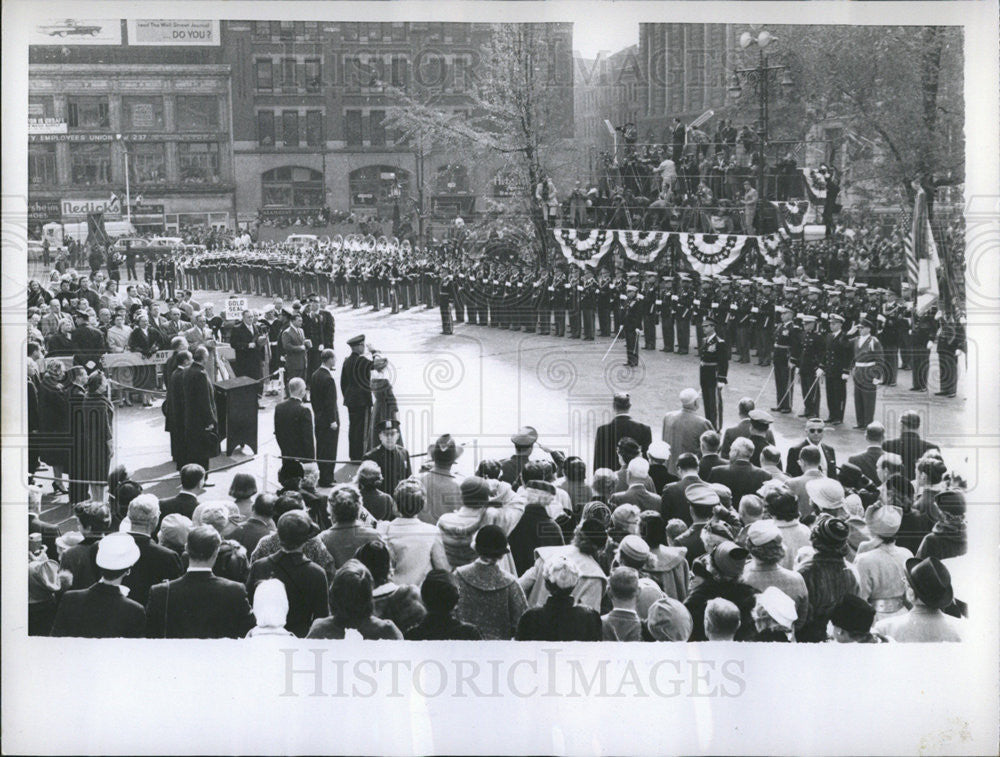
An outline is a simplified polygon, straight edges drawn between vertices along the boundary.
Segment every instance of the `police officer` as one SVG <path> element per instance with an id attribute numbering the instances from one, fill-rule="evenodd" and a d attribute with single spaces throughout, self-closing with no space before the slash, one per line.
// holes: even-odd
<path id="1" fill-rule="evenodd" d="M 583 288 L 579 276 L 579 270 L 574 267 L 571 271 L 569 279 L 565 285 L 567 304 L 567 309 L 569 320 L 569 330 L 568 337 L 572 339 L 579 339 L 581 335 L 581 296 Z"/>
<path id="2" fill-rule="evenodd" d="M 660 321 L 664 344 L 662 351 L 670 353 L 674 352 L 675 339 L 674 326 L 675 309 L 679 298 L 675 291 L 673 276 L 661 276 L 660 281 L 660 290 L 656 304 Z"/>
<path id="3" fill-rule="evenodd" d="M 964 323 L 953 313 L 941 315 L 939 328 L 936 338 L 941 388 L 935 395 L 954 398 L 957 392 L 957 379 L 958 369 L 957 352 L 965 353 L 967 349 Z"/>
<path id="4" fill-rule="evenodd" d="M 696 311 L 695 295 L 692 290 L 692 282 L 688 274 L 682 273 L 680 277 L 680 291 L 674 303 L 674 321 L 677 339 L 677 354 L 684 355 L 689 353 L 692 318 Z"/>
<path id="5" fill-rule="evenodd" d="M 763 280 L 752 311 L 753 315 L 754 341 L 757 348 L 758 365 L 765 366 L 771 365 L 774 341 L 775 307 L 775 298 L 772 281 Z"/>
<path id="6" fill-rule="evenodd" d="M 735 334 L 735 342 L 740 356 L 738 362 L 747 364 L 751 362 L 750 353 L 754 314 L 752 310 L 754 306 L 754 294 L 751 288 L 752 282 L 748 279 L 741 279 L 739 283 L 739 289 L 730 305 L 731 317 L 731 329 Z"/>
<path id="7" fill-rule="evenodd" d="M 547 275 L 538 277 L 538 294 L 537 301 L 538 323 L 538 334 L 549 336 L 552 325 L 552 311 L 555 288 L 553 285 L 554 272 Z"/>
<path id="8" fill-rule="evenodd" d="M 583 288 L 580 299 L 583 336 L 584 341 L 595 341 L 595 312 L 597 304 L 598 294 L 598 286 L 593 276 L 592 272 L 588 270 L 585 274 L 583 284 Z"/>
<path id="9" fill-rule="evenodd" d="M 793 320 L 794 314 L 791 310 L 783 305 L 776 305 L 774 309 L 780 320 L 774 328 L 774 338 L 773 358 L 777 405 L 771 408 L 772 411 L 787 414 L 792 412 L 795 362 L 798 354 L 800 334 Z"/>
<path id="10" fill-rule="evenodd" d="M 656 327 L 659 317 L 657 301 L 659 300 L 656 283 L 657 273 L 653 271 L 647 271 L 641 294 L 644 303 L 643 322 L 644 350 L 656 350 Z"/>
<path id="11" fill-rule="evenodd" d="M 605 270 L 601 270 L 597 290 L 597 317 L 599 334 L 603 337 L 611 336 L 611 316 L 615 303 L 616 294 L 614 290 L 610 275 Z"/>
<path id="12" fill-rule="evenodd" d="M 830 332 L 825 337 L 824 360 L 822 370 L 825 380 L 829 417 L 823 422 L 838 425 L 842 423 L 846 404 L 847 381 L 853 357 L 853 345 L 843 330 L 844 317 L 839 313 L 831 312 L 829 316 Z"/>
<path id="13" fill-rule="evenodd" d="M 729 355 L 729 345 L 716 331 L 715 319 L 709 316 L 702 321 L 703 338 L 699 348 L 700 370 L 699 377 L 706 417 L 713 425 L 717 431 L 721 431 L 722 427 L 723 406 L 721 394 L 721 389 L 727 382 Z"/>
<path id="14" fill-rule="evenodd" d="M 453 275 L 445 268 L 441 279 L 438 298 L 442 324 L 442 334 L 451 336 L 454 332 L 451 309 L 454 283 Z"/>

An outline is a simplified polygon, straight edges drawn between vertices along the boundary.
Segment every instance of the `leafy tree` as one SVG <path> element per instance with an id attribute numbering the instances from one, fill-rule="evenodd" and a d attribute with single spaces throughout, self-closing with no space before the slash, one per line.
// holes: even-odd
<path id="1" fill-rule="evenodd" d="M 489 40 L 472 67 L 473 81 L 460 114 L 455 112 L 453 103 L 448 103 L 439 90 L 428 89 L 406 92 L 395 89 L 396 105 L 388 111 L 388 125 L 401 131 L 404 139 L 419 139 L 473 166 L 489 165 L 502 171 L 512 195 L 493 206 L 493 223 L 498 217 L 508 217 L 512 226 L 520 226 L 529 219 L 534 231 L 536 251 L 543 262 L 547 259 L 549 233 L 533 191 L 542 178 L 560 169 L 567 158 L 572 112 L 572 81 L 571 58 L 558 49 L 559 36 L 549 34 L 546 24 L 504 24 L 491 27 Z"/>

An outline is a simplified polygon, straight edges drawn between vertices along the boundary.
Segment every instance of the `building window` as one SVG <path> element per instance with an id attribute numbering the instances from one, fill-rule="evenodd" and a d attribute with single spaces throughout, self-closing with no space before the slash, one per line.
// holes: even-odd
<path id="1" fill-rule="evenodd" d="M 363 141 L 362 126 L 362 114 L 360 110 L 347 110 L 345 113 L 345 138 L 348 146 L 361 146 Z"/>
<path id="2" fill-rule="evenodd" d="M 359 37 L 359 23 L 343 23 L 342 32 L 342 37 L 344 41 L 357 41 Z"/>
<path id="3" fill-rule="evenodd" d="M 124 96 L 122 100 L 125 127 L 129 129 L 142 130 L 162 130 L 164 126 L 164 106 L 162 97 L 146 97 Z"/>
<path id="4" fill-rule="evenodd" d="M 310 146 L 319 146 L 323 144 L 323 112 L 316 110 L 306 112 L 306 143 Z"/>
<path id="5" fill-rule="evenodd" d="M 406 28 L 405 23 L 399 23 L 393 22 L 391 25 L 391 40 L 394 42 L 401 42 L 406 40 Z"/>
<path id="6" fill-rule="evenodd" d="M 128 147 L 128 156 L 130 176 L 130 180 L 137 183 L 161 183 L 166 181 L 165 158 L 164 144 L 160 143 L 144 143 L 134 143 Z"/>
<path id="7" fill-rule="evenodd" d="M 106 129 L 110 127 L 108 98 L 99 96 L 68 97 L 68 126 L 75 128 L 98 129 Z"/>
<path id="8" fill-rule="evenodd" d="M 279 21 L 279 39 L 285 41 L 290 41 L 295 39 L 295 22 L 291 21 Z"/>
<path id="9" fill-rule="evenodd" d="M 254 35 L 255 39 L 269 39 L 271 35 L 271 21 L 254 21 Z"/>
<path id="10" fill-rule="evenodd" d="M 259 91 L 273 91 L 273 64 L 271 59 L 257 59 L 255 62 L 256 88 Z"/>
<path id="11" fill-rule="evenodd" d="M 281 60 L 282 80 L 282 89 L 293 89 L 297 88 L 296 73 L 296 62 L 294 58 L 285 58 Z"/>
<path id="12" fill-rule="evenodd" d="M 218 99 L 213 96 L 178 96 L 177 101 L 177 128 L 181 131 L 216 131 L 219 126 L 219 110 Z"/>
<path id="13" fill-rule="evenodd" d="M 323 174 L 310 168 L 289 166 L 273 169 L 262 174 L 262 208 L 308 208 L 317 209 L 325 206 L 324 195 Z"/>
<path id="14" fill-rule="evenodd" d="M 289 147 L 295 147 L 299 146 L 298 114 L 296 111 L 282 111 L 282 138 L 284 146 Z"/>
<path id="15" fill-rule="evenodd" d="M 70 143 L 70 159 L 72 183 L 76 185 L 105 185 L 111 183 L 111 156 L 110 143 Z"/>
<path id="16" fill-rule="evenodd" d="M 50 119 L 55 117 L 54 108 L 54 102 L 52 97 L 44 96 L 29 96 L 28 113 L 29 118 L 34 119 Z"/>
<path id="17" fill-rule="evenodd" d="M 308 59 L 304 61 L 305 83 L 305 88 L 307 92 L 314 93 L 320 92 L 321 88 L 321 63 L 319 59 Z"/>
<path id="18" fill-rule="evenodd" d="M 57 183 L 56 162 L 56 145 L 52 143 L 29 144 L 28 167 L 28 177 L 30 185 L 52 185 Z M 45 116 L 36 116 L 40 118 Z"/>
<path id="19" fill-rule="evenodd" d="M 352 171 L 349 175 L 350 202 L 353 207 L 377 208 L 390 216 L 394 202 L 408 195 L 410 177 L 409 172 L 395 166 L 371 165 Z"/>
<path id="20" fill-rule="evenodd" d="M 405 89 L 408 85 L 408 61 L 404 58 L 394 57 L 391 62 L 391 86 Z"/>
<path id="21" fill-rule="evenodd" d="M 451 34 L 453 42 L 458 43 L 465 43 L 468 41 L 469 31 L 469 24 L 465 23 L 453 23 L 448 25 L 448 30 Z"/>
<path id="22" fill-rule="evenodd" d="M 466 193 L 470 192 L 470 183 L 467 168 L 462 164 L 447 164 L 438 168 L 433 181 L 434 192 L 438 194 L 445 194 Z"/>
<path id="23" fill-rule="evenodd" d="M 275 145 L 275 130 L 274 115 L 273 111 L 263 110 L 258 112 L 257 116 L 258 120 L 258 142 L 260 146 L 271 147 Z"/>
<path id="24" fill-rule="evenodd" d="M 181 181 L 185 183 L 197 184 L 218 183 L 219 179 L 219 143 L 206 143 L 190 142 L 192 143 L 178 143 L 178 165 Z"/>
<path id="25" fill-rule="evenodd" d="M 385 146 L 386 142 L 386 135 L 384 123 L 385 111 L 381 110 L 370 110 L 369 123 L 370 144 L 373 146 Z"/>

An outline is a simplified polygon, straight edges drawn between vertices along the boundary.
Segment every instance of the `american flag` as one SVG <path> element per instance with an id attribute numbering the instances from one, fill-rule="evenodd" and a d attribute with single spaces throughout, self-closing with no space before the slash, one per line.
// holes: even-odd
<path id="1" fill-rule="evenodd" d="M 928 214 L 926 192 L 922 187 L 918 187 L 910 227 L 910 232 L 904 240 L 907 268 L 907 277 L 915 293 L 916 299 L 916 314 L 921 315 L 937 302 L 939 297 L 938 274 L 940 261 Z"/>

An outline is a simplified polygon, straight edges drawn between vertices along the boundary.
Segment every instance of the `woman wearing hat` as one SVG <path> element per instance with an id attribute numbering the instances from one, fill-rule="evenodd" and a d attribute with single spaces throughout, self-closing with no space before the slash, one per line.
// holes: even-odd
<path id="1" fill-rule="evenodd" d="M 477 556 L 472 544 L 476 533 L 485 525 L 501 522 L 501 517 L 498 509 L 489 506 L 491 490 L 486 481 L 476 476 L 471 476 L 462 481 L 460 486 L 461 506 L 453 512 L 443 514 L 439 519 L 437 525 L 441 534 L 449 564 L 454 568 L 471 563 Z M 509 560 L 506 564 L 513 573 L 513 562 Z"/>
<path id="2" fill-rule="evenodd" d="M 368 640 L 401 640 L 403 635 L 391 620 L 384 620 L 374 616 L 373 579 L 368 569 L 358 560 L 350 559 L 336 571 L 329 591 L 330 617 L 319 618 L 313 621 L 305 638 L 316 639 L 345 639 L 351 637 L 358 637 Z"/>
<path id="3" fill-rule="evenodd" d="M 967 553 L 966 505 L 965 496 L 960 490 L 951 489 L 940 492 L 936 495 L 932 510 L 939 516 L 931 532 L 924 537 L 916 554 L 918 558 L 934 557 L 941 560 L 962 556 Z"/>
<path id="4" fill-rule="evenodd" d="M 829 637 L 837 643 L 885 643 L 892 640 L 880 633 L 871 631 L 875 616 L 875 610 L 864 600 L 854 595 L 845 595 L 831 613 L 828 631 Z"/>
<path id="5" fill-rule="evenodd" d="M 577 527 L 572 544 L 561 547 L 557 546 L 541 547 L 536 550 L 535 564 L 518 579 L 528 599 L 529 606 L 536 607 L 544 603 L 549 595 L 548 583 L 545 579 L 546 565 L 555 560 L 565 559 L 572 563 L 578 575 L 578 580 L 572 588 L 572 597 L 579 603 L 599 612 L 607 581 L 607 576 L 598 560 L 608 541 L 608 530 L 602 522 L 594 518 L 587 518 Z"/>
<path id="6" fill-rule="evenodd" d="M 666 526 L 661 515 L 654 511 L 645 511 L 640 514 L 639 527 L 639 534 L 649 547 L 650 553 L 644 571 L 660 588 L 665 594 L 677 600 L 683 601 L 688 592 L 688 566 L 686 560 L 686 548 L 668 545 Z"/>
<path id="7" fill-rule="evenodd" d="M 416 587 L 411 585 L 400 585 L 389 579 L 393 569 L 392 553 L 382 541 L 373 541 L 362 545 L 355 554 L 355 558 L 367 567 L 372 575 L 373 587 L 374 615 L 383 619 L 390 620 L 404 633 L 422 620 L 426 613 Z"/>
<path id="8" fill-rule="evenodd" d="M 798 569 L 805 582 L 809 600 L 809 604 L 805 619 L 796 636 L 800 642 L 826 642 L 827 622 L 833 609 L 844 596 L 850 594 L 858 595 L 860 591 L 857 575 L 846 561 L 850 528 L 844 520 L 824 514 L 818 518 L 811 532 L 811 542 L 815 551 Z"/>
<path id="9" fill-rule="evenodd" d="M 41 560 L 30 560 L 28 568 L 28 636 L 46 636 L 50 634 L 62 594 L 72 584 L 72 575 L 65 571 L 60 571 L 58 562 L 44 558 L 44 552 Z"/>
<path id="10" fill-rule="evenodd" d="M 460 592 L 454 575 L 446 570 L 434 569 L 428 573 L 421 584 L 420 597 L 428 613 L 421 622 L 406 632 L 405 639 L 412 641 L 437 640 L 480 640 L 484 637 L 474 625 L 458 619 L 455 615 L 456 606 L 460 600 Z"/>
<path id="11" fill-rule="evenodd" d="M 908 598 L 912 599 L 912 608 L 905 614 L 883 620 L 876 623 L 875 630 L 898 642 L 961 642 L 965 633 L 965 621 L 947 614 L 943 610 L 954 603 L 954 594 L 949 571 L 941 561 L 934 557 L 912 559 L 906 561 L 906 576 L 908 584 Z"/>
<path id="12" fill-rule="evenodd" d="M 456 614 L 459 619 L 477 628 L 484 638 L 507 640 L 513 638 L 519 619 L 527 607 L 527 600 L 521 587 L 513 574 L 501 568 L 499 564 L 509 553 L 508 543 L 501 527 L 490 524 L 482 527 L 475 536 L 476 561 L 455 569 L 455 575 L 460 597 Z"/>
<path id="13" fill-rule="evenodd" d="M 762 592 L 773 586 L 779 589 L 793 601 L 796 612 L 796 626 L 804 621 L 808 608 L 808 592 L 803 578 L 798 572 L 782 567 L 781 562 L 786 554 L 782 539 L 783 535 L 774 520 L 758 520 L 748 527 L 746 537 L 746 546 L 750 554 L 751 560 L 744 572 L 742 580 Z"/>
<path id="14" fill-rule="evenodd" d="M 380 444 L 379 432 L 383 422 L 389 420 L 398 422 L 398 403 L 394 394 L 388 371 L 388 361 L 382 354 L 374 354 L 370 382 L 373 395 L 373 405 L 369 420 L 370 427 L 367 434 L 367 450 L 373 449 Z M 399 447 L 406 447 L 400 433 L 396 442 Z"/>
<path id="15" fill-rule="evenodd" d="M 710 600 L 718 597 L 732 602 L 740 610 L 741 622 L 735 641 L 752 641 L 755 633 L 751 612 L 755 603 L 756 589 L 743 581 L 742 577 L 749 555 L 748 551 L 732 541 L 723 541 L 712 549 L 702 571 L 701 582 L 693 588 L 684 603 L 691 615 L 694 625 L 690 638 L 691 641 L 708 641 L 705 629 L 705 608 Z"/>
<path id="16" fill-rule="evenodd" d="M 526 610 L 519 620 L 515 637 L 518 641 L 601 641 L 603 633 L 601 617 L 597 609 L 580 602 L 578 590 L 582 577 L 578 561 L 568 554 L 563 553 L 553 555 L 540 571 L 541 577 L 538 583 L 545 583 L 544 604 L 537 604 Z"/>
<path id="17" fill-rule="evenodd" d="M 873 538 L 861 545 L 854 561 L 854 568 L 858 575 L 860 587 L 859 596 L 871 604 L 877 612 L 876 620 L 904 613 L 907 609 L 905 567 L 906 561 L 914 556 L 911 551 L 895 544 L 896 535 L 900 527 L 902 513 L 899 508 L 889 505 L 874 504 L 865 511 L 865 521 Z"/>

